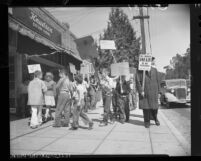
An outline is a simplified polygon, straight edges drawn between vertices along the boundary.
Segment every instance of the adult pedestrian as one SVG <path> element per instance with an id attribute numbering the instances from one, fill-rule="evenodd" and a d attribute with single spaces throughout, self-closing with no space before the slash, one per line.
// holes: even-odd
<path id="1" fill-rule="evenodd" d="M 55 114 L 55 123 L 54 121 L 53 127 L 59 127 L 63 126 L 64 127 L 68 127 L 70 122 L 71 103 L 72 83 L 69 79 L 67 75 L 67 70 L 65 69 L 61 69 L 59 72 L 60 79 L 56 85 L 56 89 L 58 96 L 57 104 Z M 64 112 L 64 121 L 61 120 L 62 116 L 62 112 Z"/>
<path id="2" fill-rule="evenodd" d="M 142 91 L 139 102 L 139 108 L 143 110 L 144 122 L 146 128 L 149 128 L 150 124 L 151 115 L 152 115 L 156 125 L 159 126 L 160 124 L 160 123 L 157 117 L 158 109 L 159 108 L 158 103 L 158 95 L 160 91 L 160 82 L 159 82 L 157 69 L 152 66 L 150 71 L 146 71 L 145 76 L 145 78 L 144 91 Z M 142 86 L 143 75 L 141 71 L 139 74 L 139 78 Z M 152 59 L 152 64 L 156 63 L 154 62 L 155 58 L 153 56 Z"/>

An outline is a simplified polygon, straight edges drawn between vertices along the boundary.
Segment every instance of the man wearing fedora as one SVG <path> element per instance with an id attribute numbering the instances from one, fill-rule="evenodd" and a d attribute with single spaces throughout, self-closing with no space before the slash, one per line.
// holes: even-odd
<path id="1" fill-rule="evenodd" d="M 158 109 L 159 108 L 158 103 L 158 95 L 160 91 L 160 84 L 158 76 L 158 72 L 156 68 L 155 67 L 155 57 L 152 57 L 152 65 L 150 71 L 146 71 L 145 76 L 145 78 L 144 91 L 141 92 L 140 97 L 139 104 L 139 108 L 143 110 L 144 119 L 144 123 L 146 128 L 149 128 L 151 116 L 152 116 L 154 120 L 156 125 L 159 126 L 160 124 L 160 123 L 157 117 Z M 141 71 L 139 71 L 139 77 L 141 85 L 142 85 L 143 75 Z"/>

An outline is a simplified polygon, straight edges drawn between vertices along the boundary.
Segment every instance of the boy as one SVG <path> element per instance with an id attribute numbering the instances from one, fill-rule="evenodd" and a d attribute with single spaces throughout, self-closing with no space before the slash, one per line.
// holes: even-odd
<path id="1" fill-rule="evenodd" d="M 83 112 L 84 108 L 84 103 L 85 105 L 84 98 L 84 94 L 87 92 L 85 87 L 83 86 L 83 82 L 81 81 L 83 81 L 81 76 L 77 76 L 75 79 L 76 83 L 77 95 L 75 96 L 73 112 L 73 120 L 72 129 L 75 130 L 79 127 L 79 116 L 81 116 L 84 121 L 84 122 L 88 123 L 89 127 L 88 129 L 91 130 L 93 126 L 93 123 L 91 119 L 89 119 L 89 117 Z"/>
<path id="2" fill-rule="evenodd" d="M 47 90 L 47 88 L 45 84 L 41 79 L 42 79 L 42 72 L 40 71 L 35 71 L 34 75 L 34 79 L 31 81 L 30 82 L 28 86 L 28 105 L 32 106 L 31 107 L 31 116 L 30 127 L 32 128 L 36 128 L 40 125 L 42 124 L 42 106 L 44 105 L 43 92 L 46 92 Z"/>

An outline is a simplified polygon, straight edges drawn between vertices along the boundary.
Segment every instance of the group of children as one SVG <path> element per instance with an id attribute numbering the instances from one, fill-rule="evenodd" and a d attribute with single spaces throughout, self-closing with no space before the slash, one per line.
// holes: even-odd
<path id="1" fill-rule="evenodd" d="M 83 118 L 84 123 L 89 125 L 89 129 L 92 129 L 93 123 L 91 119 L 87 115 L 84 111 L 84 109 L 86 102 L 85 100 L 87 92 L 87 88 L 86 83 L 83 79 L 81 75 L 75 76 L 74 81 L 70 81 L 67 75 L 67 71 L 65 69 L 61 69 L 59 72 L 60 79 L 57 83 L 53 81 L 53 74 L 49 72 L 46 73 L 44 82 L 42 79 L 42 71 L 35 71 L 34 75 L 34 79 L 29 83 L 28 88 L 28 103 L 31 107 L 31 113 L 30 128 L 36 128 L 49 119 L 53 119 L 53 117 L 50 108 L 56 105 L 55 115 L 53 127 L 68 127 L 70 123 L 70 118 L 72 114 L 73 123 L 72 124 L 72 129 L 76 130 L 79 126 L 79 116 Z M 45 104 L 46 107 L 44 120 L 42 118 L 42 109 Z M 57 99 L 55 104 L 55 98 Z"/>

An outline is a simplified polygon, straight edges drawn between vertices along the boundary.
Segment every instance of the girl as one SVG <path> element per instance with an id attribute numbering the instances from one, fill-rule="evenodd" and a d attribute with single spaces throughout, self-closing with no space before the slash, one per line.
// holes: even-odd
<path id="1" fill-rule="evenodd" d="M 45 118 L 44 122 L 48 121 L 48 119 L 53 120 L 53 117 L 51 111 L 51 107 L 54 107 L 55 105 L 56 88 L 56 84 L 53 80 L 53 74 L 51 72 L 47 72 L 45 76 L 45 82 L 44 80 L 46 87 L 47 85 L 47 91 L 45 93 L 45 101 L 46 109 Z"/>

